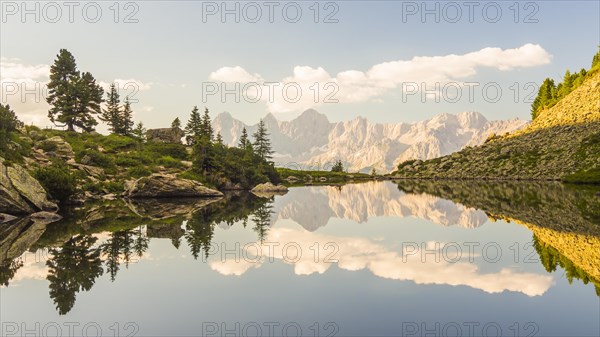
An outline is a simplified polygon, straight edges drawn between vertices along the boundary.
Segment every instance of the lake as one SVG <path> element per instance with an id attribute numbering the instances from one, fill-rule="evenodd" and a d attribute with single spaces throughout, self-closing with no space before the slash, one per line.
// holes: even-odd
<path id="1" fill-rule="evenodd" d="M 402 180 L 330 186 L 293 187 L 286 195 L 229 194 L 225 200 L 113 201 L 70 210 L 61 221 L 47 225 L 23 220 L 0 224 L 1 283 L 0 296 L 2 336 L 82 336 L 370 336 L 599 336 L 600 332 L 600 203 L 596 188 L 570 187 L 556 183 L 416 181 Z"/>

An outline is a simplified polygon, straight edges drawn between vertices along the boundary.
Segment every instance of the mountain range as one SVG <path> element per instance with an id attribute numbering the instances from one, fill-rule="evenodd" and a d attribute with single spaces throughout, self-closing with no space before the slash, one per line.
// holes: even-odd
<path id="1" fill-rule="evenodd" d="M 337 159 L 342 160 L 345 168 L 350 172 L 371 172 L 373 168 L 379 173 L 387 173 L 392 171 L 402 162 L 413 159 L 425 160 L 440 157 L 460 150 L 468 146 L 482 145 L 491 134 L 501 135 L 521 129 L 528 125 L 527 121 L 516 119 L 500 121 L 489 121 L 479 112 L 463 112 L 456 114 L 443 113 L 427 120 L 413 123 L 378 123 L 372 122 L 363 117 L 341 122 L 330 122 L 326 116 L 310 108 L 291 121 L 279 121 L 270 113 L 263 118 L 269 133 L 274 152 L 274 160 L 277 166 L 306 169 L 328 169 Z M 238 142 L 244 126 L 250 135 L 256 131 L 258 125 L 247 125 L 233 117 L 225 111 L 212 120 L 214 131 L 220 133 L 226 145 L 235 146 Z"/>

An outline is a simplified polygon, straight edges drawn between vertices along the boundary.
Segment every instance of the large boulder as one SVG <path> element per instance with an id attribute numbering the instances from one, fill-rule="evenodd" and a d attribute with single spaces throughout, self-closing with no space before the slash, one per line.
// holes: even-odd
<path id="1" fill-rule="evenodd" d="M 151 141 L 167 143 L 181 143 L 181 139 L 186 133 L 181 129 L 177 127 L 175 128 L 167 128 L 151 129 L 147 130 L 146 136 L 148 141 Z"/>
<path id="2" fill-rule="evenodd" d="M 199 182 L 191 180 L 178 178 L 176 176 L 167 174 L 154 174 L 150 176 L 141 178 L 128 186 L 125 195 L 130 198 L 175 198 L 198 197 L 223 197 L 222 193 L 204 186 Z"/>
<path id="3" fill-rule="evenodd" d="M 54 212 L 58 210 L 58 206 L 48 200 L 46 192 L 37 180 L 30 175 L 25 169 L 18 165 L 6 166 L 3 159 L 0 157 L 0 213 L 17 214 L 29 214 L 40 211 L 49 211 Z"/>
<path id="4" fill-rule="evenodd" d="M 75 156 L 74 152 L 70 144 L 63 139 L 62 137 L 58 136 L 53 137 L 49 138 L 44 141 L 45 147 L 52 149 L 53 150 L 49 151 L 57 156 L 67 160 Z"/>
<path id="5" fill-rule="evenodd" d="M 279 184 L 281 185 L 275 185 L 269 182 L 266 183 L 257 185 L 252 190 L 252 192 L 287 192 L 288 188 L 286 186 Z"/>

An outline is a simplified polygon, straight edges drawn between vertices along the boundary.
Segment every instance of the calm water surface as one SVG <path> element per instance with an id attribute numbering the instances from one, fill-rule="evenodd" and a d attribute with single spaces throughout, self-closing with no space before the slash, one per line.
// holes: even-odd
<path id="1" fill-rule="evenodd" d="M 89 206 L 72 212 L 60 222 L 44 225 L 22 220 L 0 225 L 1 280 L 0 299 L 2 335 L 25 335 L 186 336 L 206 335 L 319 336 L 499 336 L 600 336 L 600 200 L 591 189 L 574 189 L 555 184 L 486 184 L 401 181 L 293 188 L 284 196 L 229 195 L 226 200 L 128 203 L 121 201 Z"/>

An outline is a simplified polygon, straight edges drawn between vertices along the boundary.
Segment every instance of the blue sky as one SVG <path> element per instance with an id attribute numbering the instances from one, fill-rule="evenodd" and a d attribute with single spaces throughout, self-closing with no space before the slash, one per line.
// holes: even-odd
<path id="1" fill-rule="evenodd" d="M 222 23 L 221 9 L 214 15 L 209 15 L 213 5 L 220 6 L 222 2 L 178 1 L 148 1 L 120 2 L 116 24 L 114 2 L 78 2 L 73 13 L 73 23 L 69 22 L 68 7 L 59 2 L 63 15 L 57 18 L 53 8 L 42 2 L 27 2 L 30 9 L 39 6 L 40 22 L 35 22 L 35 14 L 27 14 L 23 20 L 21 2 L 3 1 L 0 50 L 2 58 L 2 100 L 11 104 L 23 120 L 46 125 L 47 104 L 35 102 L 33 94 L 21 99 L 24 83 L 47 82 L 45 72 L 61 48 L 67 48 L 76 57 L 80 70 L 89 71 L 104 84 L 117 80 L 122 85 L 134 82 L 139 90 L 135 95 L 135 118 L 150 127 L 166 126 L 176 117 L 186 120 L 193 105 L 207 106 L 213 115 L 226 110 L 246 123 L 254 123 L 269 111 L 283 119 L 291 119 L 307 108 L 314 107 L 333 121 L 347 120 L 360 115 L 379 122 L 420 121 L 442 112 L 479 111 L 489 119 L 529 118 L 529 97 L 536 89 L 529 82 L 538 83 L 548 76 L 560 79 L 566 69 L 588 68 L 600 42 L 600 6 L 598 1 L 518 1 L 518 14 L 514 1 L 476 2 L 470 22 L 468 2 L 427 2 L 424 9 L 422 2 L 380 1 L 347 1 L 319 2 L 319 23 L 315 23 L 315 1 L 274 2 L 273 23 L 269 22 L 267 4 L 227 1 L 228 9 L 239 5 L 240 23 L 230 13 Z M 240 102 L 235 102 L 234 96 L 202 95 L 210 88 L 221 90 L 224 81 L 231 89 L 239 82 Z M 423 99 L 422 89 L 435 90 L 436 83 L 450 90 L 436 102 L 434 90 Z M 249 82 L 257 82 L 263 94 L 257 102 L 252 91 L 241 92 Z M 249 22 L 257 5 L 263 12 L 257 23 Z M 435 14 L 428 14 L 423 21 L 421 14 L 427 7 L 440 15 L 440 23 L 436 22 Z M 338 23 L 324 23 L 325 17 L 334 11 Z M 285 22 L 292 19 L 298 6 L 303 12 L 296 23 Z M 273 97 L 269 97 L 264 82 L 273 82 Z M 93 22 L 96 6 L 103 11 L 97 22 Z M 293 103 L 298 86 L 303 90 L 298 102 Z M 469 90 L 465 82 L 473 83 L 472 99 L 468 99 Z M 134 23 L 123 23 L 134 10 Z M 288 100 L 284 99 L 282 88 L 287 82 Z M 133 93 L 132 86 L 122 89 L 123 95 Z M 502 89 L 502 95 L 493 100 L 497 88 Z M 455 20 L 457 7 L 461 9 L 463 15 Z M 456 89 L 461 87 L 462 98 L 457 100 Z M 316 105 L 314 101 L 317 86 L 319 90 Z M 496 16 L 496 8 L 501 8 L 502 15 Z M 284 5 L 288 11 L 288 17 L 283 16 Z M 82 12 L 83 6 L 87 8 L 87 17 Z M 323 102 L 336 91 L 327 104 Z"/>

